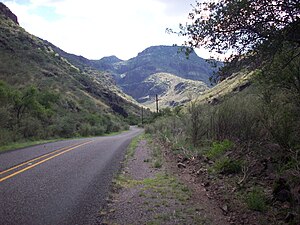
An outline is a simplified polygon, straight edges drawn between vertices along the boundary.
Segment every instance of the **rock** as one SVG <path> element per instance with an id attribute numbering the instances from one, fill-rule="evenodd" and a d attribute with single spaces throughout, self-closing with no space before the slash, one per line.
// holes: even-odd
<path id="1" fill-rule="evenodd" d="M 210 199 L 212 199 L 212 195 L 211 197 L 207 192 L 206 196 Z"/>
<path id="2" fill-rule="evenodd" d="M 209 159 L 208 164 L 213 165 L 214 163 L 211 159 L 210 161 Z"/>
<path id="3" fill-rule="evenodd" d="M 233 88 L 233 92 L 240 92 L 251 85 L 251 82 L 250 81 L 246 81 L 245 83 L 240 85 L 240 86 Z"/>
<path id="4" fill-rule="evenodd" d="M 228 206 L 226 204 L 221 207 L 222 211 L 226 214 L 228 213 Z"/>
<path id="5" fill-rule="evenodd" d="M 207 104 L 216 105 L 220 103 L 220 100 L 217 98 L 213 98 L 207 102 L 209 103 Z"/>
<path id="6" fill-rule="evenodd" d="M 186 168 L 186 165 L 180 162 L 178 164 L 177 162 L 177 167 L 180 168 Z"/>
<path id="7" fill-rule="evenodd" d="M 12 20 L 15 23 L 19 25 L 18 20 L 16 15 L 12 13 L 8 7 L 1 2 L 0 3 L 0 13 L 4 15 L 8 18 Z"/>
<path id="8" fill-rule="evenodd" d="M 208 157 L 204 156 L 203 159 L 204 162 L 207 163 L 208 163 L 209 159 Z"/>
<path id="9" fill-rule="evenodd" d="M 202 183 L 203 188 L 204 187 L 206 187 L 210 186 L 210 183 L 209 182 L 206 182 Z"/>
<path id="10" fill-rule="evenodd" d="M 200 175 L 200 173 L 204 173 L 207 172 L 207 169 L 202 168 L 200 169 L 195 173 L 198 175 Z"/>

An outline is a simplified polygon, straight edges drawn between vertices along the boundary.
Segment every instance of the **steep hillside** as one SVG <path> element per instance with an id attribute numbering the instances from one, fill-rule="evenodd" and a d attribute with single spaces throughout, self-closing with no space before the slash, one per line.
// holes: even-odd
<path id="1" fill-rule="evenodd" d="M 184 104 L 197 96 L 202 94 L 205 90 L 209 90 L 207 86 L 204 82 L 191 80 L 182 78 L 168 73 L 157 73 L 150 76 L 145 80 L 141 84 L 133 93 L 133 97 L 146 106 L 153 110 L 155 109 L 155 98 L 157 93 L 159 100 L 159 107 L 162 108 L 169 107 L 173 107 Z"/>
<path id="2" fill-rule="evenodd" d="M 175 46 L 153 46 L 155 47 L 150 47 L 138 54 L 138 56 L 126 61 L 120 60 L 115 57 L 107 57 L 97 61 L 92 61 L 94 67 L 100 70 L 108 71 L 114 75 L 117 83 L 122 89 L 126 93 L 132 96 L 139 101 L 139 98 L 136 93 L 136 89 L 143 89 L 146 93 L 150 91 L 147 86 L 142 86 L 149 76 L 158 73 L 169 73 L 186 79 L 202 81 L 210 86 L 209 78 L 217 68 L 214 68 L 205 60 L 197 56 L 196 53 L 191 53 L 188 59 L 186 57 L 184 53 L 178 53 L 179 48 Z"/>
<path id="3" fill-rule="evenodd" d="M 120 129 L 124 124 L 124 118 L 131 118 L 139 112 L 139 107 L 127 100 L 125 95 L 115 86 L 114 81 L 111 76 L 107 73 L 100 72 L 85 65 L 81 67 L 73 64 L 54 50 L 49 43 L 42 40 L 28 33 L 18 25 L 17 18 L 4 4 L 0 3 L 0 79 L 1 83 L 0 88 L 0 97 L 1 101 L 0 108 L 1 117 L 6 118 L 5 123 L 1 123 L 1 133 L 0 142 L 9 137 L 16 137 L 12 139 L 35 138 L 46 138 L 56 136 L 92 135 L 91 134 L 114 131 Z M 45 99 L 44 93 L 52 93 L 48 96 L 56 96 L 56 101 L 51 102 Z M 30 127 L 35 127 L 29 133 L 27 132 Z"/>
<path id="4" fill-rule="evenodd" d="M 62 57 L 66 59 L 72 64 L 78 68 L 82 71 L 86 71 L 91 70 L 102 75 L 105 74 L 105 79 L 103 80 L 104 82 L 109 81 L 109 83 L 107 87 L 112 91 L 121 97 L 137 106 L 139 104 L 130 96 L 121 91 L 119 87 L 117 87 L 114 77 L 109 73 L 104 70 L 100 70 L 95 68 L 97 67 L 93 61 L 86 58 L 82 56 L 79 56 L 72 54 L 66 52 L 49 42 L 45 40 L 41 40 L 53 49 L 53 51 L 57 53 Z M 104 57 L 103 60 L 103 65 L 107 65 L 107 63 L 112 63 L 121 61 L 121 60 L 114 56 L 110 57 Z"/>

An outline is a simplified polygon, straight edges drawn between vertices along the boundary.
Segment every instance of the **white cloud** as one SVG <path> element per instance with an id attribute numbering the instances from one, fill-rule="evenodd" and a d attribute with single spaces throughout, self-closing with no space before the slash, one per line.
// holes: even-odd
<path id="1" fill-rule="evenodd" d="M 115 0 L 105 1 L 87 0 L 83 1 L 75 0 L 30 0 L 30 4 L 21 4 L 20 1 L 12 0 L 3 1 L 18 17 L 19 23 L 29 32 L 39 37 L 49 41 L 66 51 L 74 54 L 81 55 L 93 59 L 98 59 L 105 56 L 115 55 L 123 59 L 127 59 L 136 56 L 137 53 L 152 45 L 162 45 L 183 44 L 183 39 L 174 35 L 165 34 L 166 27 L 177 29 L 179 23 L 187 20 L 188 13 L 194 0 L 187 1 L 177 0 L 172 1 L 166 0 Z M 56 19 L 50 19 L 43 15 L 32 13 L 41 9 L 38 7 L 50 7 L 57 16 Z"/>

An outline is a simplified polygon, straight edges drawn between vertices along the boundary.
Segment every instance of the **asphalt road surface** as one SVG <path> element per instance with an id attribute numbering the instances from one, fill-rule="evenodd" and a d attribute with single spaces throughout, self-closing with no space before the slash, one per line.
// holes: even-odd
<path id="1" fill-rule="evenodd" d="M 68 225 L 97 224 L 97 216 L 100 210 L 104 205 L 109 192 L 113 176 L 120 167 L 126 149 L 132 138 L 141 133 L 141 129 L 132 127 L 130 131 L 114 136 L 79 139 L 56 142 L 13 151 L 0 154 L 0 225 L 7 225 L 15 224 L 22 225 L 48 225 Z"/>

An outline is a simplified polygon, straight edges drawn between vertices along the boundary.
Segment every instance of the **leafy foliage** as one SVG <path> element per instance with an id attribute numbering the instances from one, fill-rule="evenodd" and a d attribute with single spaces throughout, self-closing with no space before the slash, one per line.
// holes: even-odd
<path id="1" fill-rule="evenodd" d="M 209 150 L 205 155 L 209 158 L 211 159 L 215 159 L 219 157 L 225 153 L 225 152 L 229 150 L 233 147 L 233 143 L 230 141 L 226 139 L 224 141 L 220 142 L 213 142 L 212 146 Z"/>
<path id="2" fill-rule="evenodd" d="M 110 115 L 106 115 L 96 112 L 93 113 L 87 109 L 78 108 L 79 111 L 73 111 L 73 108 L 78 106 L 76 106 L 65 108 L 64 104 L 66 99 L 58 93 L 48 90 L 41 92 L 38 88 L 33 85 L 22 89 L 17 89 L 9 85 L 2 81 L 0 81 L 0 97 L 1 101 L 0 108 L 0 117 L 1 124 L 0 128 L 1 132 L 0 139 L 0 144 L 6 144 L 13 142 L 30 139 L 31 140 L 46 139 L 58 137 L 91 136 L 89 135 L 102 135 L 106 133 L 115 132 L 129 127 L 117 117 Z"/>
<path id="3" fill-rule="evenodd" d="M 190 15 L 191 23 L 180 26 L 181 31 L 176 32 L 188 38 L 185 45 L 189 54 L 195 48 L 205 45 L 209 50 L 221 53 L 231 52 L 232 54 L 219 75 L 229 77 L 225 80 L 234 79 L 235 73 L 252 73 L 252 77 L 245 89 L 237 89 L 221 98 L 220 91 L 212 92 L 217 96 L 210 96 L 210 104 L 195 102 L 191 103 L 184 112 L 178 117 L 170 115 L 164 119 L 160 119 L 153 124 L 153 128 L 148 129 L 167 143 L 174 143 L 172 149 L 176 148 L 176 152 L 184 156 L 189 154 L 209 156 L 213 161 L 207 162 L 218 172 L 225 174 L 243 173 L 243 177 L 237 184 L 247 188 L 247 183 L 252 173 L 275 173 L 279 171 L 290 186 L 292 197 L 299 199 L 297 192 L 300 178 L 299 172 L 300 120 L 299 114 L 300 108 L 299 96 L 300 85 L 300 6 L 299 1 L 291 0 L 268 1 L 248 0 L 222 0 L 202 3 L 198 2 Z M 261 189 L 254 188 L 245 197 L 248 208 L 263 212 L 267 210 L 265 194 Z M 211 148 L 211 144 L 217 141 L 221 143 L 226 139 L 233 143 L 235 147 L 229 153 L 220 146 Z M 250 178 L 257 182 L 270 189 L 270 183 L 264 182 L 263 178 L 259 176 Z M 291 211 L 299 211 L 299 204 L 291 206 Z M 292 222 L 299 221 L 299 216 L 294 217 Z M 168 123 L 174 119 L 173 126 Z"/>
<path id="4" fill-rule="evenodd" d="M 267 47 L 274 47 L 285 41 L 300 43 L 299 37 L 296 33 L 299 29 L 299 24 L 300 6 L 298 1 L 294 0 L 263 1 L 259 0 L 223 0 L 216 2 L 197 2 L 189 16 L 192 22 L 186 25 L 180 25 L 180 35 L 187 36 L 189 40 L 185 42 L 185 45 L 191 48 L 202 46 L 206 46 L 209 50 L 214 50 L 220 53 L 224 53 L 231 50 L 238 54 L 242 54 L 246 53 L 250 50 L 258 50 L 263 44 Z"/>

